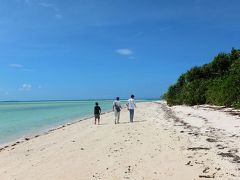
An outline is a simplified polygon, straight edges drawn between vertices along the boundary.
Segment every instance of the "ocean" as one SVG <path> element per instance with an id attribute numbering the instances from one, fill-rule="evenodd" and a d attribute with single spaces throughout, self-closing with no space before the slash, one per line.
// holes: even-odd
<path id="1" fill-rule="evenodd" d="M 49 129 L 71 122 L 76 121 L 85 117 L 93 116 L 93 108 L 95 104 L 96 100 L 87 100 L 85 101 L 81 100 L 79 101 L 51 101 L 29 102 L 0 102 L 0 144 L 11 142 L 24 137 L 35 135 L 35 134 L 47 131 Z M 113 101 L 111 100 L 98 100 L 99 104 L 104 112 L 111 110 Z M 127 101 L 122 101 L 123 104 Z"/>
<path id="2" fill-rule="evenodd" d="M 30 136 L 37 133 L 43 132 L 51 128 L 58 126 L 84 118 L 93 115 L 93 108 L 95 104 L 95 100 L 90 100 L 86 101 L 52 101 L 30 102 L 0 102 L 0 144 L 9 142 L 14 141 L 20 138 Z M 108 111 L 112 109 L 112 100 L 98 100 L 99 104 L 102 108 L 102 112 Z"/>

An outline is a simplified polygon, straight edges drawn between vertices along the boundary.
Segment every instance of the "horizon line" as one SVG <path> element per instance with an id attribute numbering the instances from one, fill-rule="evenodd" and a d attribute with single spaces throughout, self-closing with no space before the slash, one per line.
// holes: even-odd
<path id="1" fill-rule="evenodd" d="M 92 98 L 88 99 L 59 99 L 55 100 L 51 99 L 47 100 L 13 100 L 1 101 L 0 99 L 0 102 L 43 102 L 58 101 L 87 101 L 102 100 L 115 100 L 115 98 L 105 98 L 101 99 L 97 98 Z M 138 98 L 135 100 L 151 100 L 160 99 L 160 97 L 156 98 Z M 124 98 L 121 100 L 126 100 L 129 98 Z"/>

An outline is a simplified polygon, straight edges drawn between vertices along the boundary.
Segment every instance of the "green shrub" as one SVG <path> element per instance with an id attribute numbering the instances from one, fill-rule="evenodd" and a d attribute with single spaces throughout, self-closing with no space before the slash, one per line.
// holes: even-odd
<path id="1" fill-rule="evenodd" d="M 178 78 L 177 83 L 169 87 L 168 91 L 165 93 L 164 97 L 169 105 L 188 104 L 186 105 L 206 104 L 204 103 L 219 105 L 229 106 L 233 107 L 240 108 L 240 50 L 232 49 L 231 53 L 227 54 L 223 53 L 218 54 L 213 60 L 213 61 L 200 67 L 194 67 L 182 75 Z"/>

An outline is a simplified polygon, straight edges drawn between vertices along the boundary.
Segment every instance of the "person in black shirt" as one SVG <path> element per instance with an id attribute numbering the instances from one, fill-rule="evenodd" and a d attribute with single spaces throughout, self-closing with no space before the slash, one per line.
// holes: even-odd
<path id="1" fill-rule="evenodd" d="M 96 125 L 96 121 L 98 118 L 98 126 L 100 122 L 100 118 L 101 110 L 100 106 L 98 106 L 98 102 L 96 102 L 95 105 L 94 109 L 95 123 Z"/>

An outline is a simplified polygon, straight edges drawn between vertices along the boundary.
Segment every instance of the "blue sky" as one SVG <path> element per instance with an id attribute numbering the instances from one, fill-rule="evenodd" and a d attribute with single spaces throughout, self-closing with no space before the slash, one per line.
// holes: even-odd
<path id="1" fill-rule="evenodd" d="M 30 0 L 0 0 L 0 100 L 31 100 L 64 99 L 113 98 L 117 96 L 126 98 L 133 93 L 138 98 L 150 98 L 159 97 L 166 91 L 169 86 L 175 82 L 179 75 L 193 66 L 208 63 L 218 52 L 229 52 L 232 47 L 239 48 L 240 42 L 240 21 L 239 0 L 144 0 Z"/>

